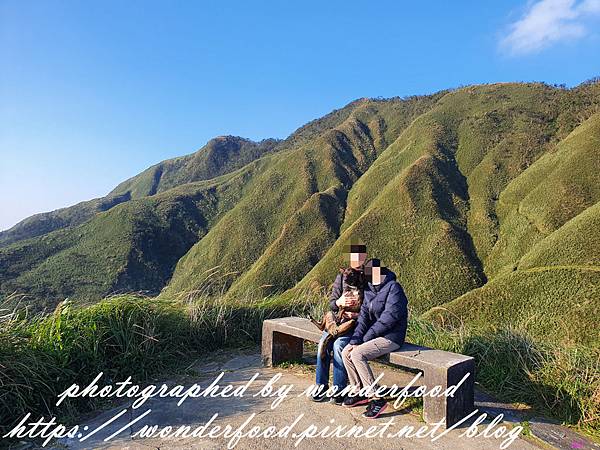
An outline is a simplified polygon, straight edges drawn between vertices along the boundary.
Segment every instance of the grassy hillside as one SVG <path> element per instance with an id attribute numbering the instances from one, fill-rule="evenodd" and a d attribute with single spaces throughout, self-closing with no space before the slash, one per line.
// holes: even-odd
<path id="1" fill-rule="evenodd" d="M 157 293 L 169 279 L 176 263 L 211 226 L 223 212 L 230 208 L 243 195 L 244 185 L 261 166 L 258 161 L 241 170 L 214 180 L 187 184 L 153 196 L 132 200 L 97 215 L 91 220 L 79 226 L 50 233 L 40 238 L 26 240 L 0 249 L 0 289 L 5 293 L 27 293 L 41 307 L 53 307 L 57 301 L 66 297 L 92 301 L 107 293 L 138 291 Z"/>
<path id="2" fill-rule="evenodd" d="M 187 183 L 211 179 L 240 168 L 252 161 L 276 149 L 279 141 L 272 139 L 265 140 L 257 143 L 243 138 L 231 136 L 222 136 L 210 140 L 204 147 L 192 154 L 183 157 L 167 160 L 153 166 L 136 176 L 123 182 L 112 191 L 108 196 L 129 194 L 131 198 L 138 198 L 153 195 Z"/>
<path id="3" fill-rule="evenodd" d="M 227 137 L 213 140 L 206 149 L 191 157 L 180 158 L 187 163 L 180 169 L 189 175 L 201 166 L 198 154 L 214 157 L 215 152 L 225 152 L 224 147 L 236 147 L 238 155 L 245 152 L 256 158 L 263 151 L 263 156 L 236 171 L 207 181 L 187 182 L 173 169 L 174 161 L 160 163 L 167 168 L 155 188 L 148 188 L 148 173 L 155 173 L 153 168 L 121 185 L 110 196 L 127 196 L 126 202 L 108 211 L 80 220 L 84 223 L 47 233 L 40 238 L 24 240 L 0 249 L 0 294 L 25 293 L 36 304 L 50 307 L 64 297 L 91 301 L 113 292 L 140 290 L 150 293 L 157 292 L 168 282 L 179 259 L 210 230 L 229 209 L 241 210 L 241 228 L 236 235 L 243 236 L 265 219 L 267 212 L 260 218 L 254 207 L 266 192 L 273 192 L 279 198 L 268 205 L 275 214 L 282 203 L 289 202 L 286 214 L 279 214 L 279 227 L 289 221 L 286 231 L 293 230 L 296 219 L 291 217 L 305 201 L 307 206 L 296 216 L 305 216 L 303 221 L 316 215 L 325 219 L 324 226 L 329 227 L 335 213 L 329 211 L 333 201 L 343 204 L 345 197 L 344 191 L 323 189 L 324 193 L 318 193 L 315 177 L 329 177 L 334 170 L 341 171 L 338 177 L 350 182 L 358 176 L 356 170 L 366 169 L 375 156 L 368 147 L 363 147 L 366 153 L 357 155 L 359 160 L 348 163 L 329 146 L 333 166 L 323 167 L 321 175 L 314 170 L 311 156 L 307 157 L 305 171 L 314 179 L 301 175 L 296 179 L 286 181 L 288 190 L 278 188 L 275 184 L 286 178 L 281 175 L 296 167 L 294 156 L 300 153 L 311 154 L 307 144 L 319 139 L 342 148 L 352 141 L 374 139 L 380 145 L 402 120 L 406 122 L 433 101 L 435 97 L 383 102 L 357 101 L 301 128 L 283 142 L 267 141 L 257 144 L 242 139 Z M 360 123 L 353 119 L 347 136 L 326 127 L 341 125 L 357 108 L 364 117 L 374 117 L 373 104 L 401 110 L 407 115 L 389 123 L 386 129 L 381 121 L 370 124 L 378 133 L 372 138 L 362 131 Z M 306 187 L 295 191 L 303 200 L 291 195 L 297 182 Z M 323 246 L 335 240 L 337 224 Z M 270 245 L 277 236 L 273 235 L 260 243 Z M 218 254 L 207 267 L 211 269 L 220 258 Z M 314 264 L 314 254 L 307 260 Z M 301 268 L 299 274 L 303 275 L 307 269 Z M 315 236 L 321 232 L 315 228 Z"/>
<path id="4" fill-rule="evenodd" d="M 351 189 L 339 240 L 298 286 L 323 285 L 333 278 L 337 266 L 342 265 L 343 244 L 353 236 L 368 242 L 371 253 L 378 256 L 398 274 L 416 311 L 424 311 L 433 306 L 441 305 L 481 285 L 496 275 L 496 267 L 514 252 L 528 250 L 530 241 L 519 250 L 515 246 L 504 246 L 504 240 L 517 238 L 518 234 L 504 218 L 499 200 L 510 185 L 532 171 L 541 155 L 558 153 L 563 168 L 555 171 L 556 178 L 562 173 L 571 180 L 571 185 L 588 186 L 589 193 L 584 208 L 593 203 L 595 188 L 599 184 L 597 150 L 600 139 L 594 127 L 598 115 L 592 116 L 599 98 L 598 91 L 586 86 L 579 90 L 565 91 L 543 85 L 504 84 L 466 88 L 446 94 L 427 112 L 419 117 L 383 152 Z M 579 202 L 559 190 L 556 195 L 565 204 Z M 584 123 L 569 135 L 569 127 L 577 124 L 576 116 Z M 555 224 L 561 224 L 570 217 L 562 211 Z M 564 103 L 581 106 L 576 113 L 565 107 Z M 598 252 L 590 247 L 589 253 Z M 579 165 L 571 164 L 578 159 Z"/>
<path id="5" fill-rule="evenodd" d="M 518 266 L 519 270 L 537 267 L 560 266 L 600 267 L 600 219 L 600 201 L 577 216 L 536 244 L 520 259 Z"/>
<path id="6" fill-rule="evenodd" d="M 482 329 L 496 329 L 510 327 L 525 329 L 537 340 L 571 347 L 581 345 L 591 348 L 598 348 L 600 344 L 600 333 L 598 325 L 598 307 L 597 302 L 600 295 L 600 267 L 587 267 L 551 266 L 521 270 L 496 278 L 484 286 L 426 313 L 425 318 L 432 319 L 442 324 L 457 326 L 463 322 Z"/>
<path id="7" fill-rule="evenodd" d="M 585 121 L 550 151 L 533 164 L 520 176 L 514 179 L 500 195 L 497 211 L 498 219 L 500 223 L 498 240 L 488 255 L 487 264 L 488 272 L 492 274 L 513 270 L 519 260 L 533 245 L 600 200 L 600 184 L 597 177 L 600 172 L 600 115 L 596 114 Z"/>
<path id="8" fill-rule="evenodd" d="M 51 212 L 37 214 L 20 222 L 8 230 L 0 231 L 0 247 L 29 238 L 43 235 L 55 230 L 76 226 L 86 222 L 100 212 L 106 211 L 119 204 L 133 199 L 153 195 L 184 184 L 211 179 L 238 169 L 267 153 L 277 151 L 279 142 L 271 138 L 257 143 L 243 138 L 231 136 L 222 136 L 213 139 L 195 153 L 185 156 L 164 161 L 125 181 L 118 186 L 105 197 L 85 202 Z"/>
<path id="9" fill-rule="evenodd" d="M 600 345 L 598 302 L 600 293 L 600 115 L 594 114 L 574 130 L 551 151 L 540 158 L 518 177 L 514 179 L 502 193 L 499 203 L 500 236 L 488 259 L 497 275 L 486 285 L 429 312 L 427 316 L 443 322 L 465 321 L 485 326 L 525 325 L 540 339 L 559 342 L 565 345 L 580 344 L 596 347 Z M 520 323 L 522 318 L 534 316 L 529 324 Z"/>
<path id="10" fill-rule="evenodd" d="M 598 301 L 600 294 L 600 201 L 537 243 L 521 258 L 515 271 L 495 278 L 483 287 L 472 291 L 438 308 L 433 309 L 426 313 L 425 317 L 444 323 L 458 324 L 465 321 L 486 328 L 513 326 L 525 328 L 539 340 L 555 342 L 565 346 L 581 345 L 600 348 L 600 332 L 598 312 Z"/>
<path id="11" fill-rule="evenodd" d="M 100 212 L 106 211 L 115 206 L 126 201 L 130 200 L 130 195 L 126 192 L 125 194 L 100 198 L 82 202 L 66 208 L 62 208 L 51 212 L 36 214 L 21 221 L 9 229 L 4 231 L 0 231 L 0 247 L 6 246 L 16 242 L 34 237 L 41 236 L 56 230 L 78 225 L 84 223 L 96 214 Z"/>
<path id="12" fill-rule="evenodd" d="M 231 297 L 250 291 L 260 295 L 293 287 L 322 256 L 338 237 L 348 190 L 370 166 L 387 145 L 418 113 L 431 106 L 437 97 L 433 96 L 406 100 L 377 101 L 365 100 L 354 103 L 354 108 L 344 121 L 307 142 L 273 156 L 270 167 L 252 180 L 248 188 L 248 194 L 217 223 L 178 263 L 172 280 L 164 292 L 168 295 L 194 289 L 203 282 L 206 272 L 217 266 Z"/>
<path id="13" fill-rule="evenodd" d="M 588 83 L 569 90 L 538 83 L 507 83 L 460 88 L 427 96 L 383 100 L 360 99 L 303 126 L 283 141 L 267 140 L 257 143 L 240 138 L 219 137 L 195 154 L 162 162 L 118 186 L 107 198 L 120 199 L 102 210 L 94 202 L 82 213 L 47 228 L 40 236 L 17 241 L 0 249 L 0 296 L 23 292 L 40 305 L 66 297 L 92 301 L 109 293 L 141 290 L 171 298 L 207 286 L 231 299 L 282 293 L 288 299 L 309 288 L 320 295 L 343 262 L 343 247 L 351 238 L 365 241 L 371 253 L 393 269 L 405 288 L 415 314 L 442 306 L 466 320 L 483 321 L 502 317 L 504 305 L 520 303 L 527 309 L 534 298 L 550 312 L 557 307 L 555 291 L 583 305 L 598 284 L 593 270 L 599 254 L 596 235 L 588 230 L 596 227 L 600 180 L 600 83 Z M 479 312 L 473 305 L 483 298 L 487 306 Z M 21 239 L 28 234 L 14 232 L 9 239 Z M 552 323 L 542 321 L 539 335 Z M 598 316 L 585 308 L 578 314 Z"/>

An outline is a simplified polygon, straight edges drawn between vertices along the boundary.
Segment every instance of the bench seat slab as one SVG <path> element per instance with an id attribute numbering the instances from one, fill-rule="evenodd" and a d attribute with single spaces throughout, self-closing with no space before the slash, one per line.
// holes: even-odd
<path id="1" fill-rule="evenodd" d="M 435 386 L 440 386 L 443 391 L 460 383 L 464 376 L 469 374 L 452 396 L 423 397 L 423 417 L 426 423 L 437 423 L 445 418 L 446 428 L 453 425 L 474 410 L 474 387 L 475 363 L 472 357 L 416 345 L 405 343 L 401 349 L 380 359 L 393 365 L 419 370 L 423 373 L 423 383 L 429 390 Z M 304 340 L 318 343 L 322 334 L 310 320 L 297 317 L 264 320 L 262 330 L 262 361 L 265 366 L 270 366 L 291 360 L 298 360 L 302 358 Z"/>

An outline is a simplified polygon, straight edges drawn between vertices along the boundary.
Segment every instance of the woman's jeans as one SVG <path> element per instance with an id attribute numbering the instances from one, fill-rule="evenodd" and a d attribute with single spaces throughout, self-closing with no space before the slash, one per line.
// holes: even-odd
<path id="1" fill-rule="evenodd" d="M 316 384 L 329 386 L 329 370 L 331 359 L 331 352 L 333 352 L 333 386 L 337 387 L 338 391 L 346 387 L 348 382 L 347 374 L 342 357 L 342 351 L 351 339 L 351 333 L 331 340 L 326 348 L 321 350 L 325 352 L 325 357 L 321 358 L 318 351 L 316 367 Z M 323 346 L 323 342 L 328 333 L 324 331 L 319 343 L 319 347 Z"/>

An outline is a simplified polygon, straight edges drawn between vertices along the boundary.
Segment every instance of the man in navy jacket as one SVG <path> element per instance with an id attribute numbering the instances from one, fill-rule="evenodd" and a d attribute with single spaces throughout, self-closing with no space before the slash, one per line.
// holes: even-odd
<path id="1" fill-rule="evenodd" d="M 348 345 L 343 349 L 342 356 L 348 375 L 349 382 L 355 393 L 364 387 L 373 385 L 375 379 L 368 361 L 399 349 L 403 344 L 406 336 L 408 313 L 407 306 L 407 299 L 401 286 L 396 280 L 396 275 L 389 269 L 382 267 L 379 259 L 369 259 L 364 266 L 365 273 L 370 280 L 364 292 L 364 297 L 357 325 Z M 344 401 L 344 406 L 357 406 L 362 404 L 369 403 L 367 410 L 363 415 L 368 418 L 377 418 L 388 404 L 383 399 L 373 398 L 366 396 L 355 395 L 347 397 Z"/>

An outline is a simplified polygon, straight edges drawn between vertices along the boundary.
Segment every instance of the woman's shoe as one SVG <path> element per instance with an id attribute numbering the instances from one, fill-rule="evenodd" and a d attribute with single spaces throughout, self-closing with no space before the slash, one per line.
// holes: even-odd
<path id="1" fill-rule="evenodd" d="M 342 405 L 346 407 L 353 407 L 363 405 L 369 402 L 370 399 L 366 397 L 362 396 L 348 396 L 343 400 Z"/>
<path id="2" fill-rule="evenodd" d="M 323 402 L 327 400 L 328 398 L 327 394 L 328 388 L 329 387 L 325 386 L 320 390 L 311 395 L 311 400 L 315 402 Z"/>
<path id="3" fill-rule="evenodd" d="M 339 406 L 343 405 L 343 403 L 346 397 L 345 396 L 337 395 L 330 398 L 329 402 L 335 405 Z"/>
<path id="4" fill-rule="evenodd" d="M 366 411 L 361 415 L 366 418 L 373 419 L 377 418 L 387 407 L 387 401 L 382 399 L 372 400 Z"/>

